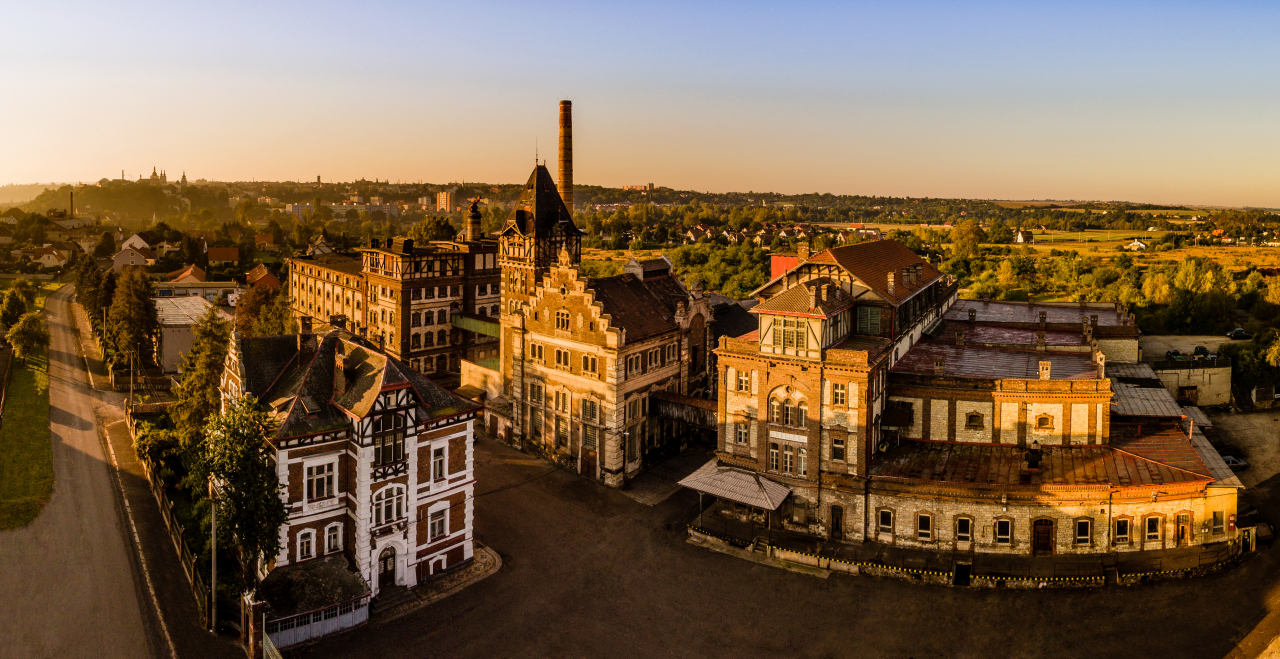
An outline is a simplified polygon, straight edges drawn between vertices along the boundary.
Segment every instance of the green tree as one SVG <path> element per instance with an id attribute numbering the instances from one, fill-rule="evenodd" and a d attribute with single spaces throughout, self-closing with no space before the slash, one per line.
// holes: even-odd
<path id="1" fill-rule="evenodd" d="M 235 318 L 237 332 L 244 337 L 256 336 L 253 329 L 263 309 L 271 303 L 277 296 L 279 289 L 273 286 L 262 284 L 252 286 L 242 295 L 237 303 Z"/>
<path id="2" fill-rule="evenodd" d="M 416 241 L 423 242 L 435 240 L 453 240 L 457 234 L 457 230 L 446 216 L 440 215 L 434 215 L 413 226 L 409 232 L 409 237 Z"/>
<path id="3" fill-rule="evenodd" d="M 27 311 L 27 306 L 21 294 L 15 289 L 10 289 L 4 294 L 3 303 L 0 307 L 0 327 L 7 328 L 13 328 Z"/>
<path id="4" fill-rule="evenodd" d="M 207 472 L 222 484 L 222 492 L 217 501 L 219 530 L 235 538 L 251 566 L 262 556 L 275 556 L 280 550 L 279 529 L 287 519 L 287 511 L 281 499 L 282 486 L 277 478 L 271 447 L 268 440 L 272 427 L 269 417 L 253 397 L 241 397 L 227 402 L 224 411 L 210 420 L 205 429 L 205 448 L 203 460 Z M 246 571 L 256 575 L 256 570 L 251 567 Z"/>
<path id="5" fill-rule="evenodd" d="M 16 279 L 13 284 L 13 289 L 21 295 L 26 306 L 30 308 L 34 306 L 40 288 L 31 280 L 27 279 Z"/>
<path id="6" fill-rule="evenodd" d="M 38 350 L 47 348 L 50 342 L 50 333 L 38 312 L 26 313 L 8 330 L 6 338 L 14 347 L 15 353 L 24 363 L 27 357 Z"/>
<path id="7" fill-rule="evenodd" d="M 269 336 L 297 333 L 297 324 L 292 311 L 291 302 L 287 294 L 278 291 L 274 297 L 260 308 L 253 326 L 252 336 Z M 322 322 L 329 322 L 326 317 Z"/>
<path id="8" fill-rule="evenodd" d="M 117 252 L 113 235 L 109 232 L 104 232 L 101 236 L 94 250 L 93 256 L 99 258 L 105 258 L 113 256 Z"/>
<path id="9" fill-rule="evenodd" d="M 951 239 L 954 258 L 971 258 L 977 255 L 979 251 L 979 245 L 987 239 L 984 231 L 976 220 L 967 220 L 951 230 Z"/>
<path id="10" fill-rule="evenodd" d="M 224 319 L 217 308 L 211 306 L 193 330 L 192 348 L 184 355 L 181 367 L 182 378 L 175 389 L 176 404 L 172 406 L 171 416 L 174 422 L 178 440 L 184 451 L 203 446 L 203 432 L 206 421 L 218 412 L 220 404 L 219 384 L 227 356 L 231 331 L 231 322 Z"/>
<path id="11" fill-rule="evenodd" d="M 118 281 L 108 314 L 107 333 L 109 342 L 118 355 L 126 355 L 135 350 L 145 366 L 154 359 L 153 339 L 159 326 L 151 282 L 142 268 L 130 267 L 123 271 Z"/>

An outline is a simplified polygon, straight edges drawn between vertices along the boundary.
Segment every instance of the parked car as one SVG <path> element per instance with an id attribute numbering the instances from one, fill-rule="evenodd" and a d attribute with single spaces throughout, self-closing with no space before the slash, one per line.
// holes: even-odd
<path id="1" fill-rule="evenodd" d="M 1237 328 L 1226 334 L 1226 337 L 1233 340 L 1248 340 L 1252 338 L 1252 335 L 1241 328 Z"/>
<path id="2" fill-rule="evenodd" d="M 1209 360 L 1216 360 L 1219 356 L 1215 353 L 1210 353 L 1206 346 L 1196 346 L 1193 351 L 1193 357 L 1203 358 Z"/>
<path id="3" fill-rule="evenodd" d="M 1182 355 L 1178 349 L 1174 349 L 1166 351 L 1166 360 L 1173 361 L 1178 361 L 1185 360 L 1186 356 Z"/>
<path id="4" fill-rule="evenodd" d="M 1234 471 L 1239 471 L 1247 468 L 1248 464 L 1245 460 L 1229 455 L 1221 455 L 1222 459 L 1227 466 Z"/>

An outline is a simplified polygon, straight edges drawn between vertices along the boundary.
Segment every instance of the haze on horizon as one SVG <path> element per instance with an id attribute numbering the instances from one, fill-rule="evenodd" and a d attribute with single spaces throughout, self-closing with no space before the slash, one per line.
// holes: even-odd
<path id="1" fill-rule="evenodd" d="M 536 147 L 554 171 L 558 99 L 574 100 L 575 178 L 581 184 L 616 186 L 651 182 L 679 189 L 1014 199 L 1099 199 L 1161 203 L 1280 207 L 1280 42 L 1273 37 L 1280 6 L 1257 2 L 1231 6 L 1132 2 L 1042 6 L 1037 3 L 800 3 L 781 8 L 761 3 L 406 3 L 90 3 L 12 2 L 0 8 L 0 22 L 10 27 L 0 45 L 0 183 L 96 180 L 166 169 L 169 175 L 220 180 L 350 180 L 519 182 L 526 180 Z"/>

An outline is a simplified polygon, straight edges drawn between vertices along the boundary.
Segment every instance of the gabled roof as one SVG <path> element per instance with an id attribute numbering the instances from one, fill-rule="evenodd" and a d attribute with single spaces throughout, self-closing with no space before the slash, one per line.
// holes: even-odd
<path id="1" fill-rule="evenodd" d="M 827 249 L 809 258 L 808 262 L 837 264 L 890 304 L 899 306 L 916 293 L 941 277 L 942 273 L 901 243 L 893 240 L 877 240 Z M 922 266 L 920 281 L 908 285 L 904 273 L 904 268 Z M 895 287 L 893 293 L 888 292 L 888 273 L 895 273 Z"/>
<path id="2" fill-rule="evenodd" d="M 820 318 L 828 318 L 854 305 L 853 298 L 841 288 L 839 284 L 826 276 L 802 282 L 754 307 L 751 313 L 769 313 Z"/>
<path id="3" fill-rule="evenodd" d="M 676 277 L 661 277 L 644 281 L 629 273 L 606 278 L 588 280 L 587 287 L 593 291 L 595 300 L 601 303 L 604 313 L 610 315 L 610 323 L 613 327 L 625 329 L 627 341 L 634 341 L 650 336 L 676 330 L 675 314 L 678 301 L 688 299 L 688 293 Z"/>
<path id="4" fill-rule="evenodd" d="M 196 265 L 192 264 L 183 269 L 168 274 L 171 282 L 176 282 L 188 277 L 192 277 L 199 282 L 204 282 L 206 276 L 204 271 Z"/>
<path id="5" fill-rule="evenodd" d="M 246 282 L 251 285 L 256 284 L 258 281 L 268 277 L 278 285 L 279 281 L 267 268 L 264 264 L 258 264 L 246 274 Z"/>
<path id="6" fill-rule="evenodd" d="M 558 230 L 570 235 L 579 235 L 583 234 L 573 223 L 572 218 L 559 193 L 554 180 L 544 165 L 536 165 L 502 230 L 503 234 L 513 231 L 521 235 L 537 237 L 548 237 Z"/>
<path id="7" fill-rule="evenodd" d="M 791 492 L 791 488 L 764 477 L 755 472 L 718 464 L 716 459 L 712 459 L 702 467 L 679 482 L 681 486 L 746 505 L 767 510 L 776 510 Z"/>

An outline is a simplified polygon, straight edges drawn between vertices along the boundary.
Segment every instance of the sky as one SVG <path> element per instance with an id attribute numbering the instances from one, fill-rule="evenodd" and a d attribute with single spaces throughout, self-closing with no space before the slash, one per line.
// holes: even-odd
<path id="1" fill-rule="evenodd" d="M 574 172 L 577 183 L 611 186 L 648 183 L 680 189 L 1009 199 L 1120 200 L 1156 203 L 1280 207 L 1280 3 L 816 2 L 324 2 L 111 3 L 3 0 L 0 20 L 0 184 L 96 180 L 166 169 L 169 176 L 223 180 L 347 180 L 524 182 L 537 154 L 555 171 L 558 100 L 574 102 Z"/>

